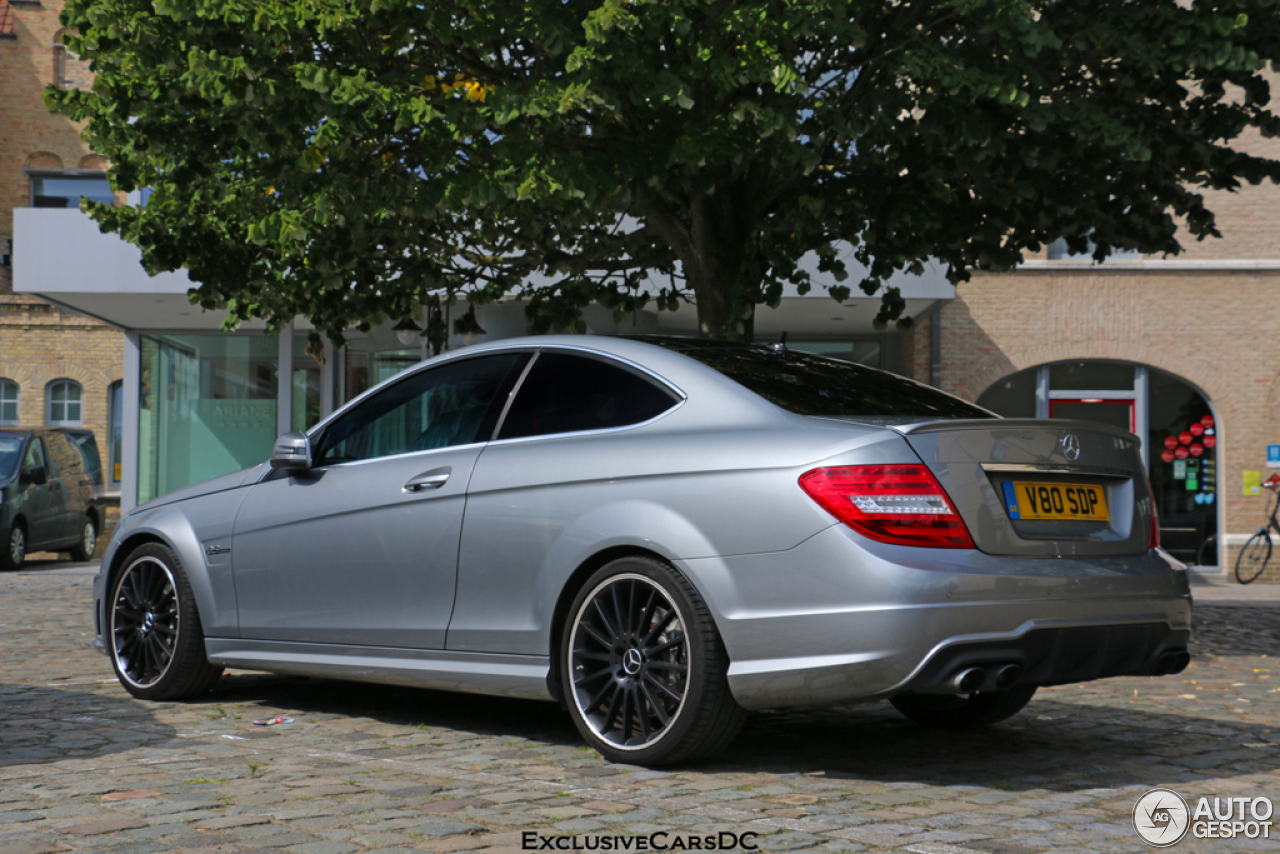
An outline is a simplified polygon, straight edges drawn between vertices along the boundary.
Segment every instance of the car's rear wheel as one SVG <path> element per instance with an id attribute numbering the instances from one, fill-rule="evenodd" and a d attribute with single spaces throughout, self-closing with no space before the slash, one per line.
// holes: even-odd
<path id="1" fill-rule="evenodd" d="M 70 550 L 71 560 L 79 562 L 85 562 L 91 560 L 96 551 L 97 541 L 97 528 L 93 519 L 86 516 L 82 522 L 81 540 Z"/>
<path id="2" fill-rule="evenodd" d="M 120 682 L 133 696 L 155 700 L 175 700 L 195 697 L 208 691 L 221 675 L 221 669 L 209 663 L 205 654 L 203 633 L 193 594 L 181 562 L 172 550 L 160 543 L 147 543 L 135 549 L 126 560 L 111 589 L 108 638 L 113 666 Z"/>
<path id="3" fill-rule="evenodd" d="M 958 695 L 926 694 L 901 694 L 890 699 L 899 712 L 916 723 L 935 728 L 950 729 L 965 729 L 983 726 L 1004 720 L 1018 713 L 1029 703 L 1036 691 L 1036 686 L 1016 686 L 1007 690 Z"/>
<path id="4" fill-rule="evenodd" d="M 25 561 L 26 553 L 26 533 L 21 523 L 15 520 L 10 526 L 3 539 L 3 548 L 0 552 L 0 571 L 13 571 L 21 568 Z"/>
<path id="5" fill-rule="evenodd" d="M 739 733 L 747 715 L 730 694 L 727 678 L 728 656 L 706 605 L 691 584 L 670 567 L 655 560 L 637 557 L 615 560 L 595 572 L 574 600 L 562 639 L 561 658 L 567 706 L 580 732 L 607 760 L 645 765 L 661 765 L 688 761 L 724 748 Z"/>

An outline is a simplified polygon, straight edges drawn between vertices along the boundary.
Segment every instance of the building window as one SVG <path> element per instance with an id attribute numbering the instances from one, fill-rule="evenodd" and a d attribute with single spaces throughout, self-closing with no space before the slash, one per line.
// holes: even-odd
<path id="1" fill-rule="evenodd" d="M 0 379 L 0 424 L 10 425 L 18 423 L 18 405 L 19 387 L 17 383 L 7 379 Z"/>
<path id="2" fill-rule="evenodd" d="M 73 425 L 78 426 L 83 423 L 82 410 L 82 386 L 73 380 L 62 379 L 51 382 L 47 388 L 48 412 L 47 423 L 51 425 Z"/>
<path id="3" fill-rule="evenodd" d="M 31 203 L 34 208 L 79 208 L 81 198 L 113 205 L 114 194 L 105 175 L 98 173 L 84 175 L 31 175 Z"/>
<path id="4" fill-rule="evenodd" d="M 1091 260 L 1096 247 L 1092 240 L 1089 241 L 1085 250 L 1079 253 L 1072 252 L 1067 245 L 1066 238 L 1060 238 L 1051 242 L 1047 248 L 1047 256 L 1049 260 L 1066 260 L 1070 259 Z M 1140 254 L 1136 249 L 1114 249 L 1106 256 L 1108 260 L 1136 260 L 1140 259 Z"/>
<path id="5" fill-rule="evenodd" d="M 54 80 L 56 87 L 63 89 L 89 89 L 92 84 L 92 74 L 89 67 L 89 63 L 79 59 L 70 53 L 64 42 L 65 37 L 73 32 L 69 30 L 63 29 L 56 33 L 53 40 Z"/>
<path id="6" fill-rule="evenodd" d="M 194 334 L 186 335 L 143 335 L 140 344 L 138 468 L 137 502 L 143 503 L 170 491 L 260 463 L 270 457 L 278 431 L 278 338 L 268 335 Z"/>

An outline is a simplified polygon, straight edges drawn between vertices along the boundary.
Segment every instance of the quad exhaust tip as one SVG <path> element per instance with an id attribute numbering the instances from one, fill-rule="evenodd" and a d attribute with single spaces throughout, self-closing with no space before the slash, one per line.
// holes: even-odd
<path id="1" fill-rule="evenodd" d="M 946 684 L 955 693 L 971 693 L 984 690 L 1005 690 L 1014 686 L 1023 674 L 1023 666 L 1013 663 L 965 668 L 957 672 Z"/>

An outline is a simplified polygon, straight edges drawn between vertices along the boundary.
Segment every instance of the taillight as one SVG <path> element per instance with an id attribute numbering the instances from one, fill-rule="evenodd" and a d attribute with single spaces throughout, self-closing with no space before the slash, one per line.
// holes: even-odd
<path id="1" fill-rule="evenodd" d="M 814 500 L 843 523 L 871 539 L 894 544 L 939 548 L 976 548 L 968 531 L 942 487 L 926 466 L 903 464 L 851 466 L 814 469 L 801 476 L 798 484 Z"/>

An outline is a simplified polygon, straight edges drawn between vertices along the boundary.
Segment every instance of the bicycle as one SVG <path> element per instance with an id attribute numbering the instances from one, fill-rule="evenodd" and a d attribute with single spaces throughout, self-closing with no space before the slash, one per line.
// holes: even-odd
<path id="1" fill-rule="evenodd" d="M 1238 556 L 1235 566 L 1235 578 L 1241 584 L 1248 584 L 1254 581 L 1265 571 L 1272 552 L 1270 532 L 1274 529 L 1280 535 L 1280 522 L 1277 518 L 1277 512 L 1280 508 L 1280 474 L 1274 474 L 1261 485 L 1276 493 L 1276 501 L 1271 504 L 1270 515 L 1266 526 L 1262 527 L 1248 540 Z"/>

